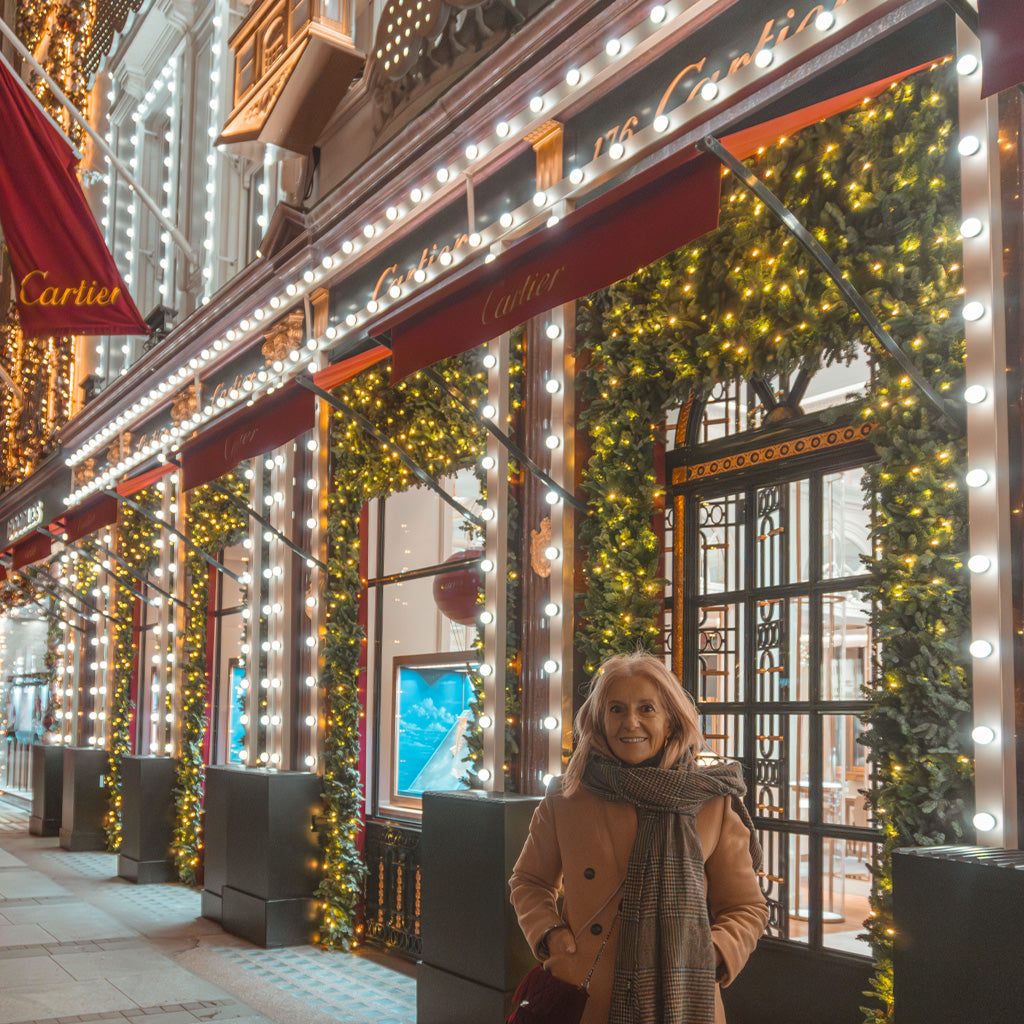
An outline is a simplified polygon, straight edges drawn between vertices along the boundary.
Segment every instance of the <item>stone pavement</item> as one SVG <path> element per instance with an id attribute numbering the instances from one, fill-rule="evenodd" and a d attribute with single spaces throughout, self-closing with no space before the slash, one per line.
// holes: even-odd
<path id="1" fill-rule="evenodd" d="M 57 839 L 29 836 L 27 809 L 0 797 L 0 1024 L 197 1024 L 204 1021 L 237 1024 L 416 1024 L 413 965 L 380 956 L 330 953 L 308 946 L 267 951 L 225 933 L 217 924 L 200 917 L 200 892 L 178 884 L 136 885 L 116 878 L 116 855 L 101 853 L 72 853 L 59 849 Z"/>

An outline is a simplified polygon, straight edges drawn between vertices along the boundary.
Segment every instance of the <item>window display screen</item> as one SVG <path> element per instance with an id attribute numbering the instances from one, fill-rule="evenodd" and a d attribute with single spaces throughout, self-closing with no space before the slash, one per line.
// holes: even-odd
<path id="1" fill-rule="evenodd" d="M 396 728 L 396 792 L 403 796 L 420 796 L 426 791 L 450 791 L 468 787 L 464 781 L 472 762 L 466 744 L 466 733 L 472 719 L 471 704 L 473 693 L 469 666 L 419 665 L 403 664 L 396 666 L 395 686 Z"/>

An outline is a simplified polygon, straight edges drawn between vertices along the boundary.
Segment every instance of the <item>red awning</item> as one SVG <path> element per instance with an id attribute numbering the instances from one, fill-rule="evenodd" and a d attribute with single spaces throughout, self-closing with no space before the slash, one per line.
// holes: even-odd
<path id="1" fill-rule="evenodd" d="M 489 263 L 481 264 L 373 327 L 375 335 L 390 330 L 393 351 L 392 380 L 399 380 L 446 357 L 464 352 L 519 325 L 531 317 L 618 281 L 717 226 L 721 167 L 715 159 L 689 149 L 611 189 L 564 218 L 554 227 L 531 234 Z"/>
<path id="2" fill-rule="evenodd" d="M 110 495 L 101 495 L 67 512 L 63 518 L 64 525 L 63 529 L 69 544 L 75 541 L 115 522 L 117 517 L 118 502 L 116 498 Z"/>
<path id="3" fill-rule="evenodd" d="M 233 414 L 224 421 L 184 445 L 181 454 L 183 489 L 188 490 L 209 482 L 231 471 L 242 461 L 264 453 L 287 442 L 315 425 L 313 393 L 291 382 L 271 395 Z"/>
<path id="4" fill-rule="evenodd" d="M 15 544 L 13 548 L 13 569 L 21 569 L 51 555 L 52 544 L 51 538 L 41 533 L 34 533 Z"/>
<path id="5" fill-rule="evenodd" d="M 978 34 L 982 55 L 982 82 L 981 95 L 983 99 L 1024 82 L 1024 12 L 1020 4 L 1006 0 L 978 0 Z"/>
<path id="6" fill-rule="evenodd" d="M 313 382 L 322 389 L 329 390 L 356 376 L 364 370 L 388 358 L 391 354 L 391 350 L 382 345 L 378 345 L 365 352 L 326 367 L 313 375 Z"/>
<path id="7" fill-rule="evenodd" d="M 466 351 L 547 310 L 614 283 L 717 227 L 720 195 L 720 164 L 712 157 L 686 150 L 612 189 L 565 217 L 555 228 L 535 233 L 515 244 L 490 263 L 474 266 L 374 325 L 371 333 L 390 331 L 393 349 L 392 379 L 398 380 L 443 358 Z M 884 91 L 892 83 L 929 65 L 923 65 L 724 138 L 722 142 L 742 159 L 786 135 L 841 112 Z"/>
<path id="8" fill-rule="evenodd" d="M 116 487 L 117 493 L 124 497 L 130 497 L 157 482 L 176 468 L 173 464 L 163 464 L 138 475 L 138 476 L 121 481 Z"/>

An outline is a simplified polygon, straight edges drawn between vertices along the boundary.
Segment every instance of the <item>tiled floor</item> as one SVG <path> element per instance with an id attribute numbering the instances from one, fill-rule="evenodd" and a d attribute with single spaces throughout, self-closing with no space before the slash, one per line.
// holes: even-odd
<path id="1" fill-rule="evenodd" d="M 28 836 L 28 810 L 0 798 L 0 1024 L 196 1024 L 213 1021 L 238 1024 L 415 1024 L 415 983 L 406 964 L 399 971 L 364 956 L 327 952 L 308 946 L 266 951 L 224 933 L 217 924 L 201 918 L 199 892 L 180 885 L 137 886 L 116 878 L 116 856 L 103 853 L 72 853 L 59 849 L 56 839 Z"/>

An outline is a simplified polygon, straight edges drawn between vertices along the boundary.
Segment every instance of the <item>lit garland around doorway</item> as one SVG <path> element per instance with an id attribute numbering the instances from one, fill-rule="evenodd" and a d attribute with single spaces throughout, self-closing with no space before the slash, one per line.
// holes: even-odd
<path id="1" fill-rule="evenodd" d="M 329 501 L 330 546 L 324 650 L 320 682 L 325 722 L 323 763 L 326 824 L 321 836 L 325 873 L 318 890 L 320 925 L 316 940 L 329 948 L 349 948 L 358 942 L 355 921 L 365 869 L 356 844 L 360 823 L 359 729 L 363 713 L 359 691 L 361 664 L 366 635 L 359 617 L 359 598 L 365 583 L 360 574 L 360 520 L 365 502 L 413 487 L 418 481 L 395 456 L 344 414 L 336 411 L 331 419 L 332 489 Z M 440 396 L 434 385 L 418 374 L 392 387 L 387 367 L 368 370 L 336 391 L 346 404 L 370 421 L 378 432 L 397 441 L 420 467 L 437 480 L 475 463 L 485 448 L 484 430 L 455 403 Z M 484 376 L 466 368 L 472 356 L 440 363 L 438 371 L 478 402 L 484 394 Z"/>
<path id="2" fill-rule="evenodd" d="M 207 630 L 210 568 L 205 560 L 189 547 L 185 561 L 187 606 L 183 648 L 184 662 L 180 685 L 180 741 L 175 784 L 175 819 L 170 849 L 179 879 L 189 885 L 197 882 L 203 842 L 202 803 L 204 781 L 203 744 L 208 722 Z M 235 500 L 205 484 L 188 493 L 188 534 L 193 545 L 212 556 L 242 539 L 247 533 L 248 484 L 240 470 L 217 481 L 228 490 Z"/>
<path id="3" fill-rule="evenodd" d="M 847 360 L 860 340 L 875 345 L 832 283 L 750 194 L 726 178 L 720 230 L 581 304 L 580 325 L 592 358 L 580 375 L 584 408 L 581 419 L 594 451 L 582 478 L 591 512 L 582 524 L 587 588 L 577 642 L 590 672 L 608 654 L 660 644 L 665 581 L 658 574 L 660 546 L 651 522 L 665 489 L 655 473 L 654 453 L 666 412 L 692 396 L 705 397 L 714 385 Z M 864 737 L 875 782 L 868 796 L 885 838 L 873 869 L 872 910 L 867 926 L 877 965 L 871 993 L 882 1004 L 865 1008 L 865 1021 L 886 1021 L 892 1014 L 891 850 L 896 846 L 961 842 L 969 833 L 972 767 L 969 739 L 970 685 L 966 647 L 970 634 L 965 561 L 967 509 L 962 480 L 966 462 L 964 438 L 925 401 L 887 355 L 879 353 L 873 389 L 861 407 L 846 410 L 875 425 L 872 437 L 879 460 L 867 469 L 867 502 L 872 511 L 876 556 L 867 560 L 877 653 L 875 678 L 864 689 L 870 705 Z M 954 141 L 956 87 L 948 64 L 897 83 L 873 101 L 782 140 L 749 163 L 805 222 L 935 389 L 957 401 L 962 391 L 963 337 L 960 304 L 959 180 Z"/>

